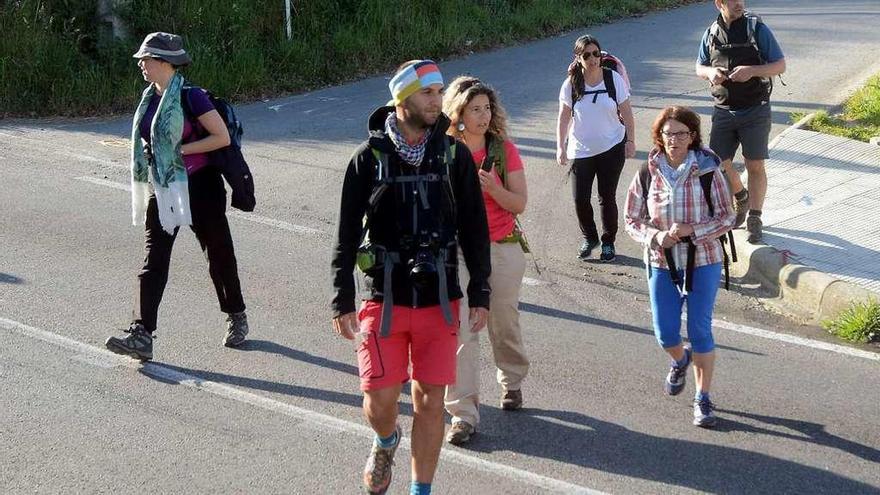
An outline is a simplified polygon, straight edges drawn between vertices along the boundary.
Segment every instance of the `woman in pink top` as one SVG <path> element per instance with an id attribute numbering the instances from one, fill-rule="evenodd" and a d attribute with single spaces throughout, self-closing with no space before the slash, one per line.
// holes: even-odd
<path id="1" fill-rule="evenodd" d="M 501 405 L 504 410 L 518 410 L 522 405 L 521 383 L 528 373 L 529 361 L 525 354 L 519 322 L 519 292 L 526 266 L 522 236 L 516 222 L 516 216 L 524 211 L 527 200 L 526 180 L 519 152 L 507 135 L 506 114 L 493 88 L 472 77 L 462 76 L 451 82 L 444 96 L 444 111 L 451 119 L 449 133 L 464 142 L 472 152 L 483 194 L 490 234 L 492 271 L 489 282 L 492 289 L 488 329 L 497 371 L 497 379 L 502 388 Z M 479 341 L 477 333 L 462 331 L 459 335 L 459 343 L 456 384 L 447 388 L 445 406 L 454 419 L 446 440 L 453 444 L 464 444 L 475 433 L 479 417 Z"/>

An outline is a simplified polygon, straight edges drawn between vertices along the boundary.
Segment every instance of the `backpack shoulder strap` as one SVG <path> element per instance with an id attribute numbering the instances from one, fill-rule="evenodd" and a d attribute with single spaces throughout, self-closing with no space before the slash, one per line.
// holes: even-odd
<path id="1" fill-rule="evenodd" d="M 647 201 L 649 190 L 649 184 L 650 178 L 648 164 L 647 159 L 640 167 L 638 172 L 640 185 L 642 190 L 642 197 L 644 201 Z"/>
<path id="2" fill-rule="evenodd" d="M 609 68 L 603 68 L 603 78 L 606 90 L 609 96 L 616 105 L 618 105 L 616 96 L 617 98 L 616 88 L 614 82 L 614 71 Z"/>
<path id="3" fill-rule="evenodd" d="M 714 170 L 713 172 L 705 173 L 699 176 L 702 191 L 703 195 L 708 207 L 710 216 L 714 217 L 714 206 L 713 202 L 711 189 L 714 176 Z"/>

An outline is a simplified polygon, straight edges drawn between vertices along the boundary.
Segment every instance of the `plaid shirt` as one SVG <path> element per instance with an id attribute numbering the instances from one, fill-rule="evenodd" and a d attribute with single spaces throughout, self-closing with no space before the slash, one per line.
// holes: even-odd
<path id="1" fill-rule="evenodd" d="M 675 184 L 670 184 L 660 171 L 657 162 L 660 150 L 655 148 L 649 155 L 648 164 L 649 179 L 647 202 L 644 198 L 641 182 L 637 172 L 628 189 L 625 210 L 626 231 L 635 240 L 645 246 L 647 262 L 656 267 L 668 269 L 662 247 L 658 244 L 657 234 L 670 228 L 673 223 L 689 224 L 695 229 L 692 238 L 696 246 L 695 267 L 723 262 L 723 246 L 716 240 L 731 229 L 735 221 L 732 199 L 726 182 L 718 165 L 718 158 L 709 150 L 698 150 L 687 158 L 691 162 L 681 165 L 690 168 L 689 172 L 681 175 Z M 711 187 L 711 193 L 714 209 L 714 217 L 709 214 L 699 177 L 707 173 L 714 174 Z M 672 248 L 676 268 L 685 269 L 687 258 L 687 243 L 678 243 Z"/>

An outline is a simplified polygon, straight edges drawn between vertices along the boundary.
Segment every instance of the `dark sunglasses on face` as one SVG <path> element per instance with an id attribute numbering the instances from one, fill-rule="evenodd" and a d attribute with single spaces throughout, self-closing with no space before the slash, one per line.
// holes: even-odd
<path id="1" fill-rule="evenodd" d="M 601 51 L 597 50 L 590 52 L 586 52 L 582 55 L 584 59 L 586 59 L 590 58 L 590 56 L 597 58 L 601 58 Z"/>

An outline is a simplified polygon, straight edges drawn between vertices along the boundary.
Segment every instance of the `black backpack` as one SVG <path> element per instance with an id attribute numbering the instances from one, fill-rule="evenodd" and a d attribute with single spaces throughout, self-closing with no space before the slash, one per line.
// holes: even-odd
<path id="1" fill-rule="evenodd" d="M 204 91 L 226 125 L 230 136 L 230 145 L 210 152 L 211 163 L 220 167 L 221 172 L 232 191 L 231 206 L 237 209 L 247 212 L 252 212 L 256 204 L 254 184 L 252 175 L 248 165 L 243 156 L 241 149 L 241 139 L 243 132 L 243 127 L 241 122 L 237 117 L 233 108 L 225 99 L 216 96 L 209 91 L 193 86 L 183 86 L 181 94 L 181 103 L 185 114 L 195 129 L 205 132 L 197 119 L 192 117 L 191 90 L 198 90 Z"/>

